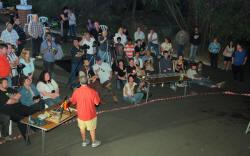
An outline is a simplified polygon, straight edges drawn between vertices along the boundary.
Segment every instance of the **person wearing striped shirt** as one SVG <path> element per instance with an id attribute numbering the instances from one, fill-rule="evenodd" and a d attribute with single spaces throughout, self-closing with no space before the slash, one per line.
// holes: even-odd
<path id="1" fill-rule="evenodd" d="M 134 52 L 135 51 L 134 48 L 134 44 L 133 46 L 132 41 L 133 40 L 129 39 L 127 44 L 124 48 L 124 51 L 128 58 L 133 58 Z"/>
<path id="2" fill-rule="evenodd" d="M 7 51 L 7 58 L 9 62 L 11 68 L 11 72 L 12 86 L 17 86 L 18 84 L 18 78 L 17 65 L 19 64 L 19 60 L 15 53 L 15 50 L 11 44 L 7 43 L 8 48 Z"/>
<path id="3" fill-rule="evenodd" d="M 0 39 L 1 40 L 6 43 L 10 43 L 11 44 L 16 46 L 14 47 L 18 47 L 19 40 L 18 42 L 19 37 L 17 33 L 13 28 L 12 24 L 8 22 L 7 21 L 6 28 L 4 31 L 2 31 Z"/>

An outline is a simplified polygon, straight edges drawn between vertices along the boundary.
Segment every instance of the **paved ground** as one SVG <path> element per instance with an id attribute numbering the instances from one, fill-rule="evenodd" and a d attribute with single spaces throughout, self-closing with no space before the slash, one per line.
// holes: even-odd
<path id="1" fill-rule="evenodd" d="M 129 155 L 148 156 L 154 155 L 189 156 L 249 156 L 250 152 L 249 148 L 250 144 L 250 135 L 245 135 L 244 132 L 250 118 L 250 98 L 241 96 L 232 96 L 220 94 L 216 95 L 202 96 L 200 95 L 168 101 L 157 101 L 140 107 L 101 114 L 98 120 L 98 128 L 97 133 L 99 138 L 103 141 L 103 145 L 96 149 L 89 147 L 84 148 L 80 146 L 81 140 L 79 130 L 75 122 L 68 125 L 61 126 L 47 133 L 46 140 L 47 155 L 52 156 L 104 155 L 105 156 Z M 249 64 L 246 69 L 246 80 L 244 83 L 232 80 L 232 73 L 223 71 L 219 69 L 215 70 L 207 66 L 204 67 L 205 74 L 217 82 L 222 81 L 226 81 L 226 86 L 222 89 L 209 89 L 201 86 L 193 85 L 188 89 L 190 94 L 194 95 L 209 92 L 222 92 L 226 90 L 242 93 L 250 93 L 250 82 L 248 81 L 250 77 Z M 18 139 L 12 142 L 0 145 L 1 156 L 26 156 L 37 155 L 41 153 L 41 134 L 39 133 L 31 136 L 31 146 L 25 146 L 22 139 Z M 71 91 L 66 86 L 68 75 L 71 43 L 63 44 L 64 52 L 66 56 L 64 60 L 58 61 L 55 68 L 56 80 L 59 83 L 62 96 L 70 95 Z M 174 93 L 166 84 L 164 88 L 158 86 L 151 89 L 152 95 L 151 99 L 173 97 L 183 95 L 183 88 L 179 88 Z M 120 95 L 120 102 L 117 104 L 113 103 L 107 92 L 105 92 L 107 104 L 102 106 L 97 110 L 108 110 L 129 105 L 121 100 L 121 91 L 116 91 L 117 95 Z M 36 78 L 43 68 L 41 59 L 36 61 Z M 13 137 L 19 134 L 15 125 L 14 125 Z M 29 48 L 30 43 L 26 44 Z"/>

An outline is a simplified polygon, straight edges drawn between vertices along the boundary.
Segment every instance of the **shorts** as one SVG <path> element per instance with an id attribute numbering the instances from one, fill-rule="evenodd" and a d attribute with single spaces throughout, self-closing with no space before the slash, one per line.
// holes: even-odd
<path id="1" fill-rule="evenodd" d="M 86 129 L 89 131 L 94 130 L 96 129 L 97 125 L 97 117 L 96 117 L 92 119 L 87 121 L 83 121 L 78 118 L 77 120 L 78 122 L 78 126 L 81 130 Z"/>
<path id="2" fill-rule="evenodd" d="M 224 56 L 224 61 L 228 61 L 226 62 L 232 61 L 232 57 L 230 57 Z"/>

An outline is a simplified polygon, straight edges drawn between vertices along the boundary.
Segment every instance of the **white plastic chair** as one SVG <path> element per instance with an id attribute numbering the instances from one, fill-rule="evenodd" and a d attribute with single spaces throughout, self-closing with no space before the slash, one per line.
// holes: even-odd
<path id="1" fill-rule="evenodd" d="M 102 30 L 108 30 L 108 26 L 104 25 L 100 25 L 99 28 Z"/>
<path id="2" fill-rule="evenodd" d="M 30 21 L 33 21 L 33 14 L 29 14 L 28 13 L 26 22 L 24 26 L 24 31 L 27 32 L 28 32 L 28 26 Z"/>
<path id="3" fill-rule="evenodd" d="M 40 16 L 42 17 L 39 17 L 39 23 L 43 23 L 48 22 L 48 18 L 44 16 Z"/>

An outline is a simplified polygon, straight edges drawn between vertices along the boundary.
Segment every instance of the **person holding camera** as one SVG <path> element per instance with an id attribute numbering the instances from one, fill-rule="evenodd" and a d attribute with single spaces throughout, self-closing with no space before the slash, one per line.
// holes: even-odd
<path id="1" fill-rule="evenodd" d="M 19 58 L 19 63 L 20 63 L 18 68 L 19 74 L 22 74 L 26 76 L 29 76 L 30 79 L 34 78 L 33 77 L 34 72 L 35 68 L 33 61 L 30 56 L 30 50 L 29 50 L 25 48 L 24 48 L 21 53 L 20 57 Z"/>
<path id="2" fill-rule="evenodd" d="M 86 32 L 84 36 L 83 35 L 81 42 L 80 40 L 80 45 L 83 46 L 83 49 L 86 50 L 86 58 L 89 60 L 91 67 L 94 63 L 96 53 L 95 49 L 96 51 L 95 39 L 92 37 L 91 37 L 89 32 Z"/>
<path id="3" fill-rule="evenodd" d="M 103 30 L 102 32 L 102 36 L 99 36 L 98 38 L 99 44 L 98 51 L 98 55 L 102 60 L 102 61 L 107 63 L 110 64 L 111 62 L 111 60 L 109 48 L 108 45 L 109 47 L 109 43 L 108 43 L 109 41 L 107 37 L 107 30 Z"/>
<path id="4" fill-rule="evenodd" d="M 7 43 L 8 48 L 7 51 L 7 58 L 8 58 L 11 69 L 11 76 L 12 82 L 12 86 L 17 86 L 18 84 L 18 78 L 17 65 L 19 64 L 19 60 L 15 53 L 14 45 L 12 45 L 9 43 Z"/>
<path id="5" fill-rule="evenodd" d="M 51 77 L 54 77 L 54 69 L 55 55 L 56 55 L 58 50 L 57 49 L 56 43 L 53 41 L 52 40 L 51 34 L 49 33 L 47 33 L 46 36 L 46 41 L 42 41 L 44 42 L 42 43 L 40 51 L 43 55 L 43 59 L 44 69 L 48 71 L 50 73 Z"/>
<path id="6" fill-rule="evenodd" d="M 21 87 L 19 90 L 19 92 L 21 95 L 20 101 L 23 105 L 27 106 L 32 109 L 36 111 L 41 111 L 45 108 L 45 104 L 44 100 L 41 99 L 40 93 L 37 89 L 32 83 L 32 78 L 31 80 L 28 76 L 22 75 L 20 79 Z"/>
<path id="7" fill-rule="evenodd" d="M 76 75 L 82 67 L 82 63 L 83 57 L 85 53 L 83 49 L 82 48 L 81 46 L 80 48 L 80 44 L 77 38 L 76 37 L 73 41 L 73 47 L 71 51 L 71 56 L 72 54 L 71 61 L 71 70 L 68 82 L 68 84 L 71 88 L 73 83 L 74 82 Z"/>
<path id="8" fill-rule="evenodd" d="M 49 107 L 54 105 L 62 101 L 62 98 L 60 97 L 58 84 L 56 82 L 53 78 L 52 80 L 48 72 L 49 71 L 42 71 L 39 77 L 37 85 L 37 89 L 40 93 L 45 102 Z"/>

